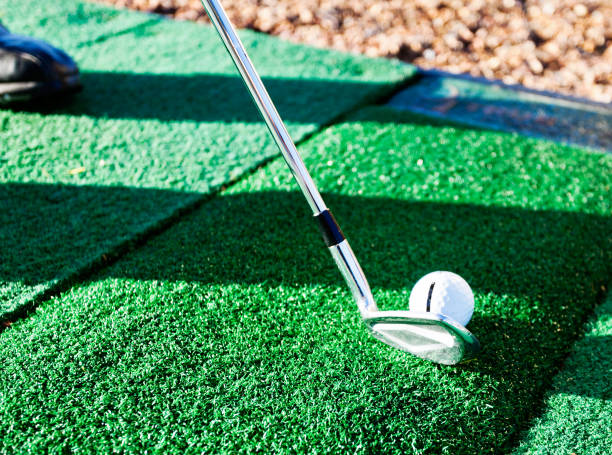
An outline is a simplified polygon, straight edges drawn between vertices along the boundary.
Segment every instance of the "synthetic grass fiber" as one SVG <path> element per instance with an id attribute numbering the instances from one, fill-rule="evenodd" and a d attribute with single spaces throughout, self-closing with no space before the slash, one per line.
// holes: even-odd
<path id="1" fill-rule="evenodd" d="M 147 23 L 157 21 L 156 16 L 145 14 L 136 14 L 126 10 L 122 10 L 84 1 L 70 0 L 39 2 L 32 0 L 0 0 L 0 21 L 12 32 L 45 40 L 72 53 L 76 48 L 85 47 L 94 42 L 103 40 Z"/>
<path id="2" fill-rule="evenodd" d="M 565 364 L 563 370 L 554 380 L 552 389 L 547 395 L 545 413 L 539 418 L 528 432 L 515 453 L 520 454 L 609 454 L 612 444 L 612 295 L 609 295 L 605 303 L 596 309 L 595 317 L 590 321 L 586 336 L 577 343 L 572 350 L 572 354 Z"/>
<path id="3" fill-rule="evenodd" d="M 15 5 L 0 0 L 0 11 L 13 14 L 5 24 L 18 32 L 38 31 L 37 35 L 59 43 L 80 63 L 85 90 L 68 103 L 53 110 L 0 110 L 0 320 L 20 312 L 52 287 L 74 276 L 118 247 L 170 217 L 278 153 L 218 36 L 211 27 L 191 23 L 167 21 L 139 13 L 122 11 L 70 0 L 51 5 L 28 0 Z M 388 91 L 413 73 L 413 68 L 387 60 L 373 59 L 290 44 L 267 36 L 246 31 L 240 34 L 296 142 L 357 106 Z"/>
<path id="4" fill-rule="evenodd" d="M 464 276 L 475 290 L 476 310 L 469 327 L 485 346 L 479 359 L 461 367 L 441 367 L 389 348 L 368 335 L 349 292 L 322 243 L 308 208 L 280 158 L 231 187 L 137 250 L 85 282 L 38 307 L 36 313 L 0 333 L 0 452 L 78 451 L 176 453 L 227 452 L 491 453 L 511 451 L 519 432 L 538 411 L 540 399 L 610 280 L 612 219 L 609 194 L 612 176 L 612 157 L 516 136 L 461 128 L 383 108 L 371 108 L 321 132 L 301 146 L 309 168 L 360 259 L 381 309 L 406 309 L 410 289 L 419 277 L 433 270 L 451 270 Z"/>

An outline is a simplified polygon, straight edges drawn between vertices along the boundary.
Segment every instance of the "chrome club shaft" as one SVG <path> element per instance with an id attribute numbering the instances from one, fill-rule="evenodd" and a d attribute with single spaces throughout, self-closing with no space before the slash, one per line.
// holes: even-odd
<path id="1" fill-rule="evenodd" d="M 256 105 L 307 201 L 311 208 L 318 222 L 325 241 L 335 261 L 351 290 L 363 315 L 377 310 L 368 282 L 356 258 L 338 225 L 322 198 L 290 136 L 284 123 L 278 113 L 235 30 L 218 0 L 201 0 L 207 13 L 233 60 Z"/>

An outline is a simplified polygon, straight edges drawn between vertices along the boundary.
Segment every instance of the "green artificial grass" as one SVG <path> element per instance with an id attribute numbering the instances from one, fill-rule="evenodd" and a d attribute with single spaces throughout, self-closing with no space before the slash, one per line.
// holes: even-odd
<path id="1" fill-rule="evenodd" d="M 162 227 L 165 220 L 172 220 L 181 213 L 176 208 L 195 202 L 201 198 L 200 194 L 141 188 L 111 186 L 42 184 L 36 183 L 0 183 L 0 244 L 0 320 L 21 316 L 56 286 L 68 286 L 70 281 L 120 254 L 140 239 L 145 232 Z"/>
<path id="2" fill-rule="evenodd" d="M 167 21 L 146 14 L 147 22 L 101 40 L 79 41 L 82 29 L 107 30 L 116 18 L 145 17 L 139 13 L 120 11 L 70 0 L 42 8 L 51 16 L 48 22 L 26 17 L 22 20 L 39 26 L 53 43 L 56 29 L 74 33 L 73 41 L 65 46 L 81 66 L 84 90 L 71 101 L 52 110 L 0 110 L 0 237 L 4 242 L 0 254 L 0 320 L 23 312 L 55 286 L 80 273 L 96 261 L 214 191 L 278 153 L 216 32 L 210 27 L 192 23 Z M 413 68 L 394 62 L 304 47 L 247 31 L 240 33 L 296 141 L 301 140 L 335 118 L 388 91 L 415 72 Z M 36 12 L 38 3 L 27 1 L 15 7 L 18 13 L 27 5 Z M 72 20 L 80 10 L 87 21 Z M 105 12 L 90 16 L 90 10 Z M 13 10 L 4 4 L 4 11 Z"/>
<path id="3" fill-rule="evenodd" d="M 606 302 L 596 309 L 595 315 L 589 324 L 586 336 L 575 345 L 569 358 L 565 363 L 562 371 L 554 380 L 552 390 L 547 393 L 545 413 L 537 419 L 522 441 L 515 454 L 609 454 L 612 443 L 612 295 L 609 295 Z"/>
<path id="4" fill-rule="evenodd" d="M 0 0 L 0 21 L 13 32 L 46 40 L 72 53 L 81 46 L 85 46 L 96 41 L 100 41 L 158 19 L 154 15 L 131 12 L 85 1 L 75 0 L 69 0 L 38 2 L 34 0 Z"/>
<path id="5" fill-rule="evenodd" d="M 468 279 L 476 294 L 476 312 L 469 326 L 485 347 L 478 360 L 459 367 L 438 366 L 387 347 L 367 335 L 352 298 L 321 241 L 308 209 L 280 158 L 230 188 L 145 245 L 92 278 L 40 306 L 35 313 L 0 334 L 0 452 L 77 451 L 175 453 L 227 452 L 491 453 L 511 451 L 520 431 L 539 410 L 539 401 L 611 278 L 611 211 L 612 157 L 516 136 L 459 128 L 382 108 L 372 108 L 318 134 L 301 147 L 309 167 L 359 257 L 381 309 L 406 309 L 410 288 L 420 276 L 433 270 L 453 270 Z"/>

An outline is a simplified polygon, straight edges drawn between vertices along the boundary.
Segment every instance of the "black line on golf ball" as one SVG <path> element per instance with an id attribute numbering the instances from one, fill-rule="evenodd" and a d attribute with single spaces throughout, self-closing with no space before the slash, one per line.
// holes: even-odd
<path id="1" fill-rule="evenodd" d="M 430 312 L 430 308 L 432 295 L 435 284 L 435 282 L 433 282 L 430 287 L 426 304 L 426 312 Z"/>

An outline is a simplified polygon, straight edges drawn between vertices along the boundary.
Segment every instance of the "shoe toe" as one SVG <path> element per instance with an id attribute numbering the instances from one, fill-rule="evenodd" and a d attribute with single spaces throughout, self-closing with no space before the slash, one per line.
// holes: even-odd
<path id="1" fill-rule="evenodd" d="M 81 88 L 78 66 L 68 54 L 44 41 L 38 39 L 6 33 L 0 33 L 0 83 L 4 84 L 4 88 L 0 88 L 5 98 L 10 99 L 7 95 L 16 94 L 23 95 L 28 94 L 32 97 L 48 95 L 69 91 L 75 91 Z"/>

